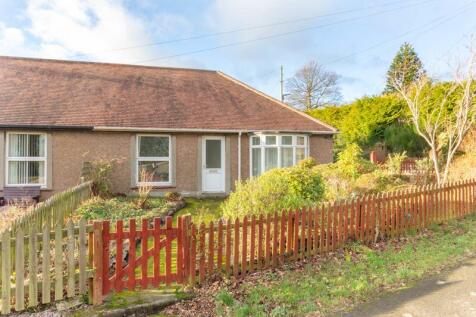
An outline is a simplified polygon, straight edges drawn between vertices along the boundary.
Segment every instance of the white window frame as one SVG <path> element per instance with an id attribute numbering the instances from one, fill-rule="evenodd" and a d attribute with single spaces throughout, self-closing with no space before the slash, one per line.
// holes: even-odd
<path id="1" fill-rule="evenodd" d="M 253 149 L 260 148 L 261 162 L 261 171 L 260 175 L 265 172 L 265 148 L 278 148 L 278 167 L 276 168 L 281 168 L 282 166 L 281 152 L 282 148 L 293 148 L 293 166 L 297 164 L 296 157 L 296 149 L 300 148 L 304 149 L 304 158 L 309 157 L 310 148 L 309 147 L 309 135 L 299 134 L 281 133 L 279 134 L 265 133 L 255 134 L 250 136 L 249 146 L 250 177 L 253 177 L 253 157 Z M 267 136 L 277 136 L 276 144 L 272 145 L 266 145 L 265 142 Z M 282 144 L 282 136 L 292 136 L 292 144 L 288 145 Z M 297 145 L 297 137 L 304 137 L 304 145 Z M 253 145 L 253 138 L 258 137 L 261 143 L 258 145 Z"/>
<path id="2" fill-rule="evenodd" d="M 48 145 L 48 139 L 46 133 L 25 131 L 6 132 L 6 136 L 5 161 L 5 186 L 12 187 L 40 186 L 42 188 L 46 188 L 48 173 L 47 175 Z M 9 149 L 10 135 L 40 135 L 44 137 L 44 157 L 9 157 Z M 9 166 L 9 162 L 12 161 L 37 162 L 43 162 L 44 170 L 44 181 L 41 183 L 9 184 L 9 173 L 10 175 Z"/>
<path id="3" fill-rule="evenodd" d="M 136 137 L 136 161 L 135 165 L 136 167 L 136 185 L 168 186 L 172 186 L 172 162 L 171 158 L 172 146 L 172 140 L 170 135 L 158 134 L 137 134 Z M 140 182 L 139 161 L 165 162 L 169 162 L 169 180 L 166 182 Z M 140 137 L 167 137 L 169 144 L 169 153 L 168 157 L 140 157 Z"/>

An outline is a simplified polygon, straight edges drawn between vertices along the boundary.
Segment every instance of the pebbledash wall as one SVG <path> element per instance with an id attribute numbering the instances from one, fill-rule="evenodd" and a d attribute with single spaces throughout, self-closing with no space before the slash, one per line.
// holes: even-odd
<path id="1" fill-rule="evenodd" d="M 84 162 L 100 159 L 119 159 L 120 163 L 111 175 L 111 179 L 114 192 L 119 193 L 132 194 L 136 188 L 135 179 L 136 137 L 138 133 L 132 132 L 61 131 L 34 131 L 47 133 L 47 186 L 42 191 L 42 200 L 57 192 L 60 192 L 79 183 L 81 171 Z M 203 136 L 225 136 L 225 160 L 226 192 L 233 190 L 235 183 L 238 179 L 238 134 L 220 134 L 172 133 L 160 132 L 171 136 L 172 185 L 154 188 L 155 192 L 177 191 L 189 196 L 196 196 L 201 194 L 201 145 Z M 332 152 L 333 144 L 332 135 L 310 135 L 309 154 L 319 163 L 332 163 L 333 156 Z M 245 132 L 241 137 L 241 179 L 249 178 L 249 136 Z M 5 137 L 6 131 L 0 131 L 0 198 L 5 182 Z"/>

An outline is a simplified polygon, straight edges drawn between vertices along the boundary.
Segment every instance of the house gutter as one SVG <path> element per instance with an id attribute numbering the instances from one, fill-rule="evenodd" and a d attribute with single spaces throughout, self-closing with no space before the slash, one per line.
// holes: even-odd
<path id="1" fill-rule="evenodd" d="M 24 130 L 81 130 L 91 131 L 95 128 L 92 126 L 78 126 L 56 125 L 22 125 L 0 124 L 0 129 Z"/>
<path id="2" fill-rule="evenodd" d="M 252 129 L 248 130 L 228 129 L 212 129 L 190 128 L 148 128 L 126 127 L 117 127 L 99 126 L 95 126 L 92 131 L 105 132 L 146 132 L 150 133 L 159 132 L 167 132 L 171 133 L 175 132 L 192 133 L 228 133 L 232 134 L 245 133 L 254 133 L 258 132 L 263 133 L 303 133 L 321 135 L 333 135 L 338 133 L 338 131 L 320 131 L 298 130 L 268 130 Z"/>

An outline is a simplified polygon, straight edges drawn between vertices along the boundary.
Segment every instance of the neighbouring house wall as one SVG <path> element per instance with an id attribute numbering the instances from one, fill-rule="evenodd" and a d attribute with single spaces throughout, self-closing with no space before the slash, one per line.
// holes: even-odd
<path id="1" fill-rule="evenodd" d="M 330 135 L 312 135 L 310 138 L 310 156 L 314 158 L 317 163 L 321 164 L 332 163 L 333 161 L 333 137 Z"/>
<path id="2" fill-rule="evenodd" d="M 42 191 L 42 199 L 49 197 L 54 193 L 62 191 L 79 183 L 82 168 L 85 162 L 101 159 L 106 160 L 119 159 L 120 163 L 111 174 L 112 190 L 117 193 L 131 194 L 135 191 L 136 167 L 135 159 L 136 149 L 136 133 L 128 132 L 110 132 L 49 131 L 46 133 L 48 139 L 47 188 Z M 201 144 L 203 135 L 188 133 L 175 133 L 171 135 L 172 145 L 171 159 L 172 167 L 172 185 L 153 189 L 157 192 L 176 191 L 196 196 L 201 190 Z M 235 184 L 238 179 L 238 134 L 226 134 L 225 139 L 225 156 L 230 159 L 225 166 L 227 175 L 226 180 L 226 191 L 234 190 Z M 333 159 L 332 155 L 333 140 L 331 136 L 310 136 L 310 156 L 314 157 L 318 163 L 330 163 Z M 249 161 L 250 155 L 248 134 L 243 133 L 241 137 L 241 180 L 247 179 L 250 174 L 250 168 Z M 5 179 L 5 132 L 0 130 L 0 197 Z"/>

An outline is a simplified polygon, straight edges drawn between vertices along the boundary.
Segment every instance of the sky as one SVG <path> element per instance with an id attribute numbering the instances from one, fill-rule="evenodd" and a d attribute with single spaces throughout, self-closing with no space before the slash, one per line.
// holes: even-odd
<path id="1" fill-rule="evenodd" d="M 121 63 L 145 65 L 212 69 L 222 71 L 276 98 L 280 98 L 280 67 L 283 66 L 285 79 L 290 77 L 308 61 L 315 60 L 340 76 L 339 82 L 345 103 L 366 95 L 378 94 L 384 89 L 386 71 L 400 45 L 406 41 L 413 45 L 430 76 L 446 79 L 450 77 L 455 61 L 463 55 L 472 35 L 476 33 L 476 0 L 360 0 L 187 0 L 0 0 L 0 55 Z"/>

